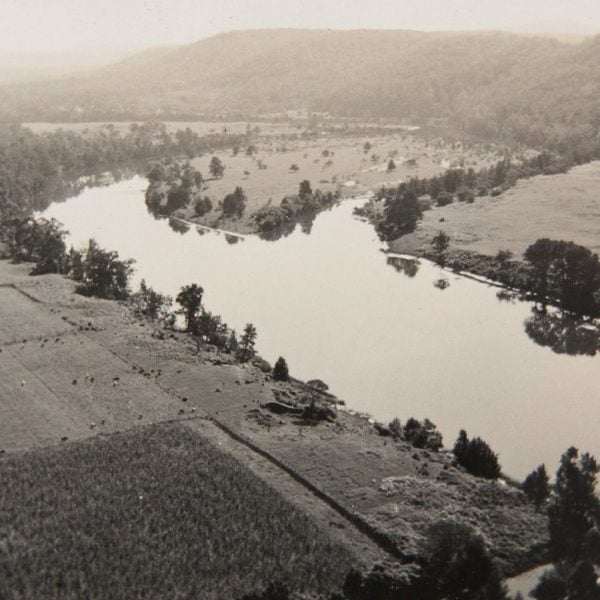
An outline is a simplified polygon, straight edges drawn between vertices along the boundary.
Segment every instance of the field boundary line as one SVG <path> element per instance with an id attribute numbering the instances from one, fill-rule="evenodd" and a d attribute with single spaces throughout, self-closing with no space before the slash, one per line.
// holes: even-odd
<path id="1" fill-rule="evenodd" d="M 353 513 L 332 497 L 284 462 L 242 434 L 235 431 L 230 427 L 215 417 L 209 417 L 211 421 L 234 440 L 244 445 L 254 452 L 265 458 L 278 468 L 283 471 L 335 511 L 385 552 L 404 563 L 412 562 L 411 558 L 403 554 L 393 542 L 364 519 L 358 515 Z"/>

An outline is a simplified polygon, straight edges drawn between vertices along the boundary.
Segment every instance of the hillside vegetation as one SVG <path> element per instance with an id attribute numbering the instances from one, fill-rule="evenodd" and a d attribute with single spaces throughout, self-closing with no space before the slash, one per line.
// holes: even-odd
<path id="1" fill-rule="evenodd" d="M 589 142 L 597 137 L 600 122 L 600 108 L 596 102 L 600 89 L 600 36 L 574 45 L 550 39 L 495 32 L 475 33 L 429 33 L 409 31 L 381 31 L 261 30 L 226 33 L 186 46 L 148 50 L 109 67 L 67 80 L 1 87 L 0 92 L 0 117 L 17 119 L 86 120 L 162 116 L 181 117 L 218 116 L 243 118 L 293 109 L 332 113 L 343 116 L 374 117 L 420 121 L 433 118 L 448 119 L 452 126 L 475 134 L 535 145 L 561 145 L 565 139 Z"/>

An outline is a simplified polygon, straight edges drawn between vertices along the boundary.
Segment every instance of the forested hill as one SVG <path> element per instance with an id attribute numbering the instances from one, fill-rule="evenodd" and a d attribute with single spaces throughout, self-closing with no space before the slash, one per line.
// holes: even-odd
<path id="1" fill-rule="evenodd" d="M 220 116 L 250 118 L 256 115 L 300 108 L 343 116 L 402 118 L 408 120 L 443 118 L 476 134 L 520 141 L 537 146 L 580 134 L 586 141 L 596 137 L 600 124 L 600 36 L 572 45 L 555 40 L 507 33 L 430 33 L 407 31 L 252 30 L 223 34 L 186 46 L 149 50 L 119 63 L 70 80 L 0 87 L 0 118 L 70 120 Z"/>

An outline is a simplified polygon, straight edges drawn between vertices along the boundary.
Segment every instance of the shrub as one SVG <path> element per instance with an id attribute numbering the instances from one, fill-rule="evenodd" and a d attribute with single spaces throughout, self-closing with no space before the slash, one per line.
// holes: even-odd
<path id="1" fill-rule="evenodd" d="M 448 206 L 446 205 L 452 204 L 453 200 L 453 196 L 449 192 L 443 191 L 438 194 L 436 200 L 436 205 L 439 207 Z"/>

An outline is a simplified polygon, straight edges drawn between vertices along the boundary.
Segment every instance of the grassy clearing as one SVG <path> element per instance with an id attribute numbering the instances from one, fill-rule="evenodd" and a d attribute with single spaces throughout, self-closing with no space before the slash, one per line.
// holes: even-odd
<path id="1" fill-rule="evenodd" d="M 0 598 L 124 598 L 233 598 L 270 580 L 283 578 L 298 590 L 326 590 L 340 585 L 353 560 L 347 551 L 327 540 L 311 521 L 253 475 L 246 468 L 183 426 L 161 425 L 54 449 L 34 451 L 0 461 Z"/>

